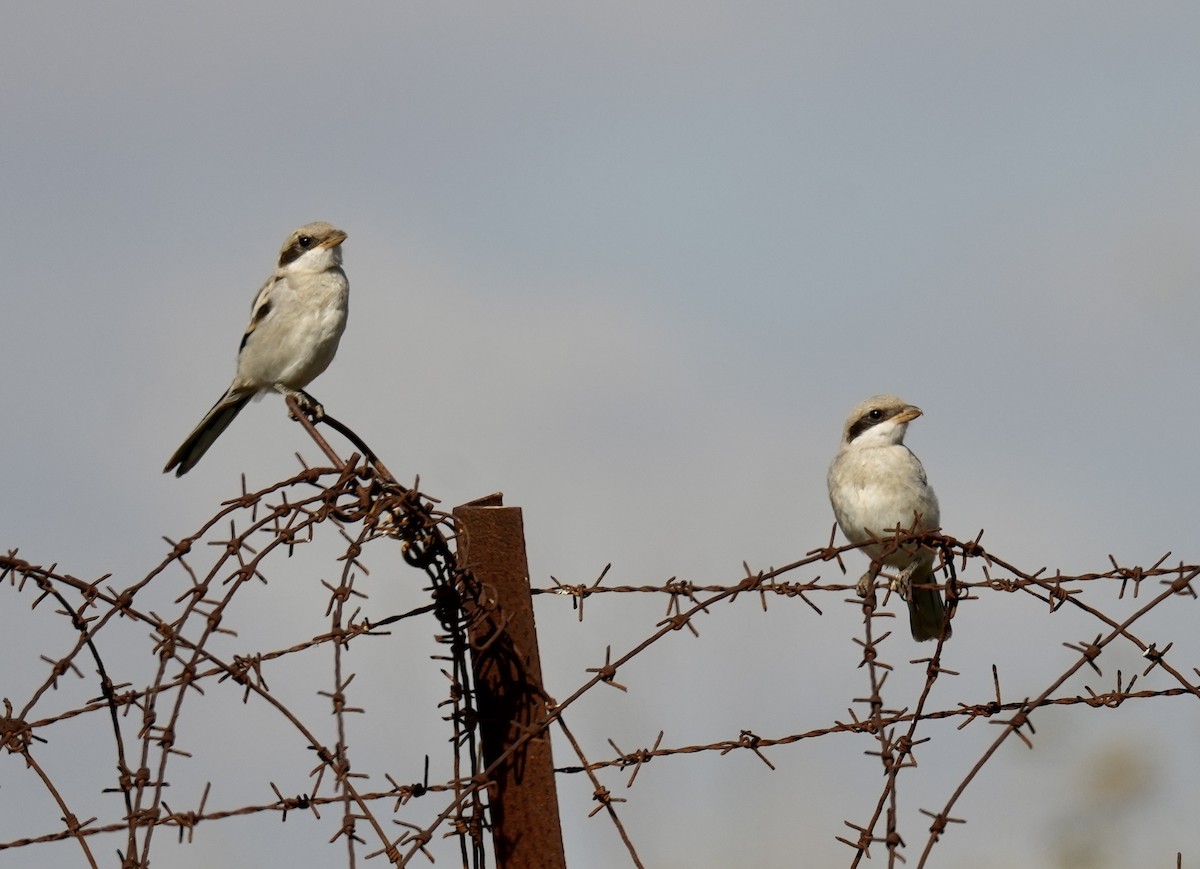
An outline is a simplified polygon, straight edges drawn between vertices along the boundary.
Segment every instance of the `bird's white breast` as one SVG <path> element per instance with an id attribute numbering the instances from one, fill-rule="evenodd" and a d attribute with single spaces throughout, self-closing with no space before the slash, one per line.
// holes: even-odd
<path id="1" fill-rule="evenodd" d="M 829 483 L 831 500 L 839 526 L 850 542 L 861 543 L 871 539 L 868 529 L 875 537 L 886 538 L 898 526 L 902 529 L 910 528 L 919 514 L 918 529 L 933 529 L 941 524 L 936 496 L 926 481 L 924 471 L 919 461 L 905 446 L 897 445 L 857 449 L 852 445 L 840 453 L 831 467 Z"/>

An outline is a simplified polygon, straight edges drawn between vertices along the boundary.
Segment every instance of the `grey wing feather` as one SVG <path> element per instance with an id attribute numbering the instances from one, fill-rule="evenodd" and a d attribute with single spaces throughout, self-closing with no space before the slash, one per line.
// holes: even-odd
<path id="1" fill-rule="evenodd" d="M 272 305 L 269 289 L 274 285 L 276 279 L 273 275 L 264 284 L 258 292 L 252 304 L 251 316 L 250 321 L 239 345 L 239 353 L 245 346 L 250 336 L 255 330 L 259 324 L 270 312 Z"/>

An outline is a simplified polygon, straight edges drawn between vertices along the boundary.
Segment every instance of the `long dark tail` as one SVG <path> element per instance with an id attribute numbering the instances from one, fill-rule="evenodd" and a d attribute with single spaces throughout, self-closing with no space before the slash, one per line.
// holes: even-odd
<path id="1" fill-rule="evenodd" d="M 220 435 L 249 401 L 252 395 L 230 389 L 222 396 L 171 457 L 164 469 L 164 474 L 175 468 L 176 477 L 181 476 L 193 468 Z"/>
<path id="2" fill-rule="evenodd" d="M 917 588 L 918 585 L 933 585 L 936 581 L 931 566 L 924 566 L 914 573 L 908 602 L 911 633 L 915 641 L 924 641 L 938 638 L 942 633 L 945 609 L 940 591 L 935 588 Z M 949 639 L 952 633 L 950 624 L 945 622 L 945 638 Z"/>

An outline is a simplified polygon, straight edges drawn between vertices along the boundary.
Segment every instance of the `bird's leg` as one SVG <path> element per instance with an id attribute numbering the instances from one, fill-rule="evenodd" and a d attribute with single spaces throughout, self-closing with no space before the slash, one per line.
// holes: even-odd
<path id="1" fill-rule="evenodd" d="M 320 421 L 325 415 L 323 407 L 316 399 L 302 389 L 294 389 L 282 384 L 276 383 L 274 389 L 283 395 L 294 398 L 300 405 L 303 410 L 310 415 L 314 422 Z"/>
<path id="2" fill-rule="evenodd" d="M 860 578 L 856 586 L 856 592 L 861 597 L 865 597 L 869 594 L 874 581 L 878 573 L 878 567 L 873 564 Z"/>
<path id="3" fill-rule="evenodd" d="M 912 580 L 912 576 L 918 567 L 919 561 L 913 561 L 899 572 L 891 581 L 890 585 L 893 591 L 897 592 L 903 600 L 908 601 L 910 596 Z"/>

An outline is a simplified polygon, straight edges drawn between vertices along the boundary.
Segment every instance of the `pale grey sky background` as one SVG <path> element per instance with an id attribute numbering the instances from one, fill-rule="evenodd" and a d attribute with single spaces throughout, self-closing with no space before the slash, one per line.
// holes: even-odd
<path id="1" fill-rule="evenodd" d="M 498 489 L 524 509 L 533 582 L 585 582 L 612 561 L 611 582 L 730 581 L 743 569 L 792 562 L 826 541 L 832 521 L 823 482 L 846 412 L 866 395 L 892 390 L 926 409 L 908 435 L 940 495 L 945 528 L 1019 564 L 1078 573 L 1173 556 L 1196 563 L 1196 333 L 1200 318 L 1200 8 L 1191 3 L 606 3 L 12 4 L 0 29 L 0 228 L 5 336 L 2 545 L 79 575 L 132 583 L 233 493 L 243 469 L 256 487 L 292 472 L 294 450 L 317 455 L 274 397 L 252 406 L 184 480 L 160 474 L 165 459 L 227 385 L 251 299 L 290 229 L 317 218 L 344 226 L 353 302 L 340 356 L 311 389 L 332 413 L 364 435 L 395 473 L 452 505 Z M 1061 867 L 1072 835 L 1104 844 L 1090 865 L 1200 865 L 1200 835 L 1191 821 L 1199 721 L 1186 699 L 1097 712 L 1041 714 L 1033 753 L 1013 742 L 971 789 L 931 865 Z M 627 750 L 650 744 L 661 727 L 668 745 L 797 732 L 833 723 L 862 692 L 852 606 L 827 607 L 823 619 L 798 604 L 727 607 L 620 673 L 631 692 L 597 694 L 568 719 L 599 758 L 610 736 Z M 749 755 L 656 760 L 626 793 L 623 774 L 607 778 L 648 867 L 847 865 L 843 820 L 864 821 L 881 784 L 871 745 L 844 737 L 772 751 L 775 773 Z M 994 597 L 962 607 L 937 704 L 987 701 L 993 661 L 1014 698 L 1038 692 L 1096 626 L 1067 627 L 1022 601 Z M 611 643 L 619 652 L 651 632 L 662 602 L 613 597 L 591 600 L 582 626 L 560 601 L 538 601 L 551 693 L 570 694 Z M 229 865 L 294 865 L 293 847 L 319 865 L 342 865 L 342 847 L 321 845 L 334 827 L 293 816 L 286 826 L 202 825 L 193 845 L 158 857 L 172 866 Z M 928 822 L 915 808 L 939 808 L 996 730 L 981 724 L 937 734 L 938 755 L 903 780 L 903 832 L 915 862 Z M 427 720 L 358 739 L 392 740 L 403 779 L 442 744 L 433 706 L 444 693 L 422 625 L 396 679 Z M 569 862 L 580 869 L 629 865 L 607 820 L 587 818 L 590 788 L 573 779 L 563 784 Z M 5 669 L 0 695 L 24 698 L 37 643 L 62 644 L 10 589 L 4 632 L 24 650 Z M 1179 604 L 1148 631 L 1188 671 L 1198 663 L 1192 604 Z M 55 815 L 11 758 L 0 766 L 0 800 L 49 813 L 0 839 L 53 829 Z M 293 595 L 278 579 L 260 595 L 274 628 L 294 609 L 320 632 L 319 586 L 309 577 Z M 384 614 L 421 603 L 418 574 L 376 569 L 371 604 Z M 1105 802 L 1094 771 L 1125 758 L 1145 779 L 1143 792 Z M 1088 683 L 1104 691 L 1144 662 L 1113 653 Z M 209 808 L 264 799 L 268 770 L 251 775 L 252 796 L 214 792 Z M 255 711 L 232 704 L 240 740 L 257 739 Z M 14 866 L 44 866 L 50 850 L 24 849 L 3 858 Z M 1089 588 L 1094 605 L 1123 612 L 1108 589 Z M 925 651 L 892 640 L 896 664 Z M 893 678 L 898 687 L 921 675 L 906 663 Z M 194 805 L 199 787 L 179 788 L 175 801 Z"/>

